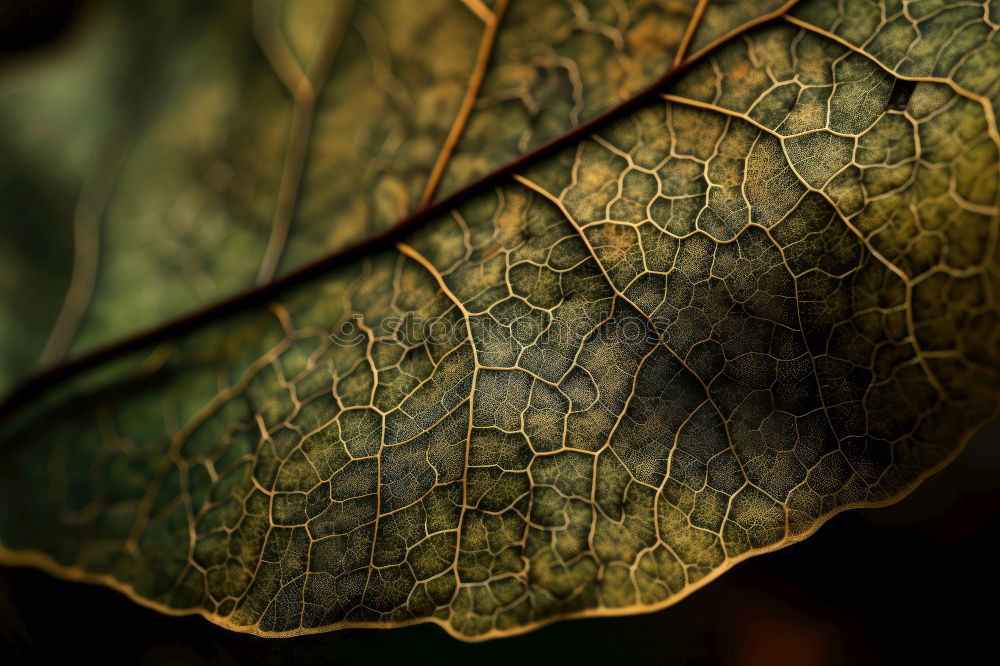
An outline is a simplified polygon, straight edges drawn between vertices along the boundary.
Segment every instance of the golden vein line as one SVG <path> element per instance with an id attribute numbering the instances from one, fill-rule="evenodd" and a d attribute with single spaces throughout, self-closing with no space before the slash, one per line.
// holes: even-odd
<path id="1" fill-rule="evenodd" d="M 475 64 L 459 110 L 430 175 L 422 197 L 421 206 L 427 205 L 431 200 L 453 152 L 461 136 L 473 108 L 486 73 L 501 19 L 508 5 L 508 0 L 498 0 L 492 14 L 479 3 L 473 4 L 473 0 L 465 0 L 466 4 L 484 21 L 485 26 Z M 485 16 L 472 7 L 479 6 L 486 12 Z"/>
<path id="2" fill-rule="evenodd" d="M 433 276 L 439 287 L 449 300 L 451 300 L 460 311 L 467 318 L 470 314 L 462 302 L 449 287 L 435 266 L 419 252 L 411 246 L 399 241 L 396 245 L 397 250 L 409 258 L 417 262 Z"/>
<path id="3" fill-rule="evenodd" d="M 742 23 L 736 28 L 713 40 L 697 51 L 689 56 L 681 63 L 682 65 L 690 63 L 700 59 L 713 50 L 737 36 L 745 33 L 757 26 L 777 18 L 785 16 L 789 10 L 797 4 L 800 0 L 788 0 L 779 8 L 771 12 L 758 16 L 752 20 Z"/>
<path id="4" fill-rule="evenodd" d="M 473 368 L 468 402 L 469 418 L 465 440 L 464 461 L 462 477 L 462 500 L 456 530 L 457 534 L 454 559 L 451 566 L 456 580 L 456 584 L 451 603 L 457 598 L 462 588 L 459 572 L 459 560 L 461 553 L 461 540 L 462 528 L 468 505 L 468 475 L 471 443 L 475 412 L 474 405 L 479 370 L 481 366 L 471 325 L 470 314 L 461 301 L 451 290 L 438 270 L 416 249 L 399 241 L 395 246 L 401 253 L 417 262 L 434 277 L 443 293 L 451 300 L 462 313 L 470 346 L 473 354 Z"/>
<path id="5" fill-rule="evenodd" d="M 686 30 L 676 52 L 672 65 L 675 68 L 684 62 L 685 55 L 696 33 L 709 2 L 709 0 L 699 0 L 695 8 Z"/>

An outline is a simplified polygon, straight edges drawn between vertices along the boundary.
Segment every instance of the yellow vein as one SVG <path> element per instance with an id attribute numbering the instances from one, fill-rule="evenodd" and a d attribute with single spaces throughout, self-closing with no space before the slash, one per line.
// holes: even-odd
<path id="1" fill-rule="evenodd" d="M 396 245 L 397 250 L 418 263 L 433 276 L 442 292 L 451 300 L 463 315 L 470 346 L 473 354 L 473 367 L 468 404 L 469 416 L 465 446 L 462 480 L 462 499 L 456 531 L 455 555 L 452 566 L 456 580 L 455 590 L 452 599 L 456 599 L 461 589 L 461 580 L 459 574 L 458 562 L 461 551 L 461 531 L 468 504 L 468 475 L 472 434 L 474 426 L 474 401 L 480 364 L 477 347 L 473 335 L 470 314 L 461 301 L 448 286 L 436 267 L 414 248 L 399 241 Z"/>
<path id="2" fill-rule="evenodd" d="M 465 0 L 466 5 L 484 22 L 485 26 L 475 64 L 460 108 L 429 177 L 422 198 L 421 207 L 425 206 L 431 201 L 446 167 L 470 116 L 486 73 L 501 19 L 508 5 L 508 0 L 499 0 L 491 13 L 482 3 Z"/>
<path id="3" fill-rule="evenodd" d="M 673 61 L 672 66 L 676 68 L 682 63 L 689 47 L 696 33 L 710 0 L 699 0 L 695 8 L 684 35 L 679 45 Z"/>
<path id="4" fill-rule="evenodd" d="M 680 65 L 686 65 L 702 58 L 711 51 L 739 35 L 744 33 L 753 28 L 767 22 L 785 16 L 800 0 L 789 0 L 780 7 L 771 12 L 760 15 L 751 20 L 741 24 L 713 40 L 684 60 Z"/>

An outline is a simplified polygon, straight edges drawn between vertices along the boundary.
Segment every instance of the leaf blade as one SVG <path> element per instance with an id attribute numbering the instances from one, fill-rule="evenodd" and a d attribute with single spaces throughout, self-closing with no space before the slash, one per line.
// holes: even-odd
<path id="1" fill-rule="evenodd" d="M 943 81 L 919 81 L 899 110 L 898 77 L 854 48 L 788 23 L 757 28 L 744 40 L 723 47 L 655 103 L 408 234 L 398 251 L 386 250 L 281 296 L 282 303 L 194 333 L 142 375 L 137 357 L 105 378 L 82 377 L 63 394 L 75 406 L 88 394 L 102 409 L 67 416 L 38 405 L 5 438 L 35 476 L 4 479 L 9 501 L 41 503 L 0 526 L 6 549 L 42 537 L 46 551 L 146 586 L 133 592 L 158 604 L 204 613 L 225 626 L 275 636 L 329 628 L 434 621 L 465 639 L 519 632 L 558 617 L 649 610 L 675 601 L 744 557 L 805 537 L 837 510 L 892 501 L 958 453 L 969 433 L 996 414 L 994 308 L 997 155 L 987 107 Z M 85 441 L 84 461 L 129 449 L 107 433 L 140 436 L 157 472 L 114 492 L 132 526 L 89 524 L 102 538 L 76 541 L 20 526 L 60 513 L 29 491 L 50 479 L 46 451 Z M 924 233 L 888 214 L 913 209 L 921 222 L 945 219 L 945 235 L 975 240 L 966 247 L 917 245 Z M 830 98 L 843 94 L 853 112 L 816 120 L 817 98 L 782 95 L 784 79 Z M 237 481 L 192 484 L 183 477 L 214 454 L 235 456 L 226 469 Z M 237 507 L 194 500 L 193 487 L 207 497 L 220 485 L 236 493 Z M 415 318 L 448 326 L 441 338 L 408 328 Z M 354 344 L 331 344 L 343 323 L 360 329 Z M 85 513 L 91 499 L 83 482 L 74 508 Z M 957 138 L 970 148 L 971 160 L 955 153 Z M 67 480 L 84 472 L 66 465 Z"/>

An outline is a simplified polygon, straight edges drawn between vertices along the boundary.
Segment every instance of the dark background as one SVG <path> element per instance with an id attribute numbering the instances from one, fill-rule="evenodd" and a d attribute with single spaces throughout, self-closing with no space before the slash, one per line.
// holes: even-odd
<path id="1" fill-rule="evenodd" d="M 929 480 L 899 504 L 883 509 L 849 512 L 836 517 L 804 543 L 749 560 L 677 605 L 649 615 L 559 622 L 522 636 L 478 644 L 461 643 L 432 624 L 392 630 L 348 630 L 288 639 L 264 639 L 223 630 L 198 617 L 171 618 L 139 606 L 109 589 L 57 580 L 36 570 L 0 568 L 0 663 L 72 663 L 76 662 L 164 664 L 311 663 L 336 664 L 367 663 L 421 664 L 426 663 L 517 664 L 541 662 L 773 665 L 778 664 L 814 665 L 952 662 L 996 653 L 997 604 L 1000 590 L 994 534 L 1000 526 L 1000 454 L 994 449 L 1000 437 L 1000 423 L 982 432 L 950 467 Z M 28 3 L 0 0 L 0 70 L 71 30 L 82 0 L 36 0 Z"/>

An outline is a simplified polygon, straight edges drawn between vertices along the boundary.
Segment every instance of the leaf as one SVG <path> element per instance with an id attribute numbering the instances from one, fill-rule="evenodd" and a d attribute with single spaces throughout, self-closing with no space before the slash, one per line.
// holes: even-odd
<path id="1" fill-rule="evenodd" d="M 171 2 L 107 3 L 97 8 L 67 51 L 18 73 L 0 97 L 0 120 L 22 131 L 5 137 L 4 212 L 15 229 L 2 256 L 11 276 L 0 297 L 0 312 L 24 318 L 23 330 L 0 337 L 0 388 L 5 390 L 29 372 L 84 352 L 302 266 L 384 229 L 435 198 L 452 192 L 627 99 L 663 74 L 676 56 L 697 1 L 562 3 L 494 2 L 443 0 L 243 2 Z M 703 28 L 692 32 L 690 46 L 699 48 L 758 15 L 737 4 L 709 8 Z M 767 0 L 758 11 L 772 11 L 782 3 Z"/>
<path id="2" fill-rule="evenodd" d="M 461 639 L 480 639 L 521 632 L 558 618 L 648 611 L 677 601 L 742 559 L 802 539 L 838 510 L 893 502 L 958 453 L 971 433 L 996 416 L 998 401 L 998 154 L 995 10 L 984 4 L 833 3 L 811 0 L 770 22 L 749 25 L 589 135 L 528 163 L 396 230 L 393 247 L 372 243 L 311 280 L 282 283 L 228 306 L 86 364 L 10 415 L 2 431 L 0 560 L 112 586 L 166 613 L 198 613 L 227 628 L 272 636 L 433 620 Z"/>

